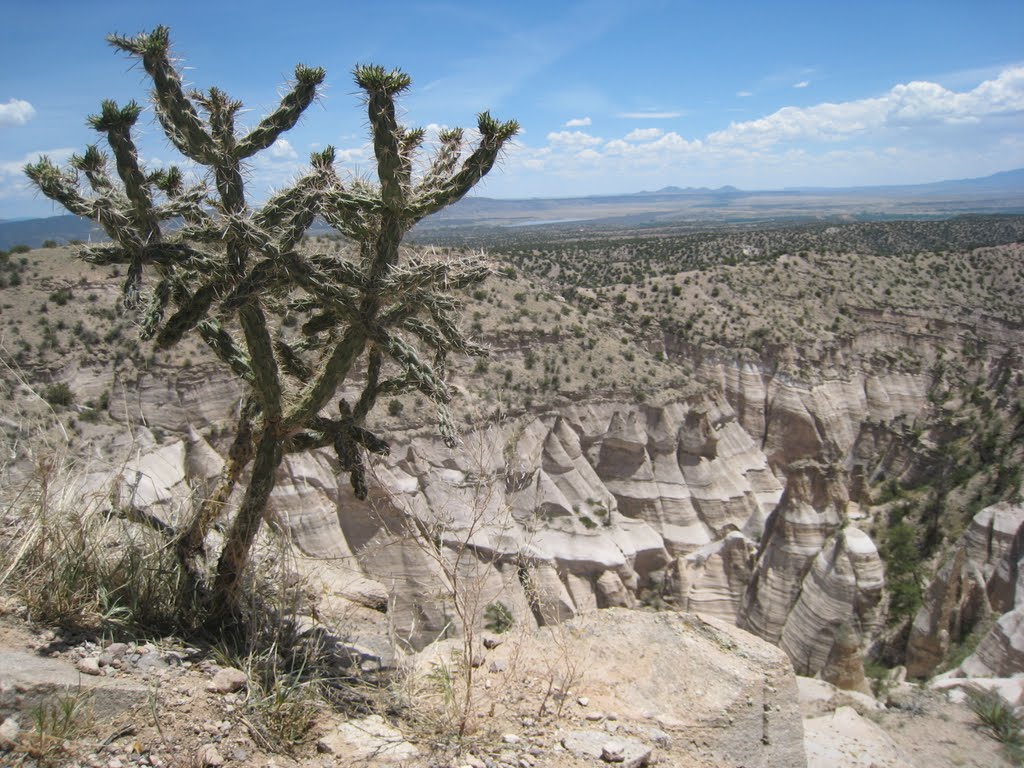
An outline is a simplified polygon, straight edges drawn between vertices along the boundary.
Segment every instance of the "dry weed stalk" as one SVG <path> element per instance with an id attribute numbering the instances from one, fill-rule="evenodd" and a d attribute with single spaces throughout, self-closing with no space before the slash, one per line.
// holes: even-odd
<path id="1" fill-rule="evenodd" d="M 477 672 L 482 660 L 482 632 L 487 607 L 497 605 L 500 597 L 517 579 L 515 572 L 501 575 L 501 585 L 496 589 L 493 580 L 501 565 L 511 565 L 508 555 L 501 552 L 501 543 L 514 526 L 510 511 L 498 486 L 504 479 L 496 474 L 488 455 L 488 444 L 495 426 L 476 434 L 459 449 L 460 465 L 470 467 L 459 484 L 448 489 L 449 501 L 441 511 L 432 511 L 428 516 L 415 510 L 403 496 L 387 493 L 386 503 L 401 514 L 398 523 L 389 525 L 385 515 L 379 515 L 384 527 L 396 540 L 411 542 L 434 567 L 438 580 L 438 598 L 455 613 L 438 634 L 438 640 L 453 634 L 457 639 L 458 649 L 450 658 L 438 657 L 428 678 L 428 690 L 416 690 L 418 716 L 425 730 L 454 735 L 459 744 L 468 738 L 476 728 L 480 691 Z M 435 699 L 433 713 L 422 706 L 423 696 Z"/>

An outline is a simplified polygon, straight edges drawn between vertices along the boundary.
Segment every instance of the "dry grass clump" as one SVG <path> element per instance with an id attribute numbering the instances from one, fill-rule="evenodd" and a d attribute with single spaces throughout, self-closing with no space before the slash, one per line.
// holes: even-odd
<path id="1" fill-rule="evenodd" d="M 1013 707 L 994 691 L 980 691 L 968 688 L 967 704 L 977 717 L 982 728 L 991 736 L 1002 744 L 1007 757 L 1018 765 L 1024 762 L 1024 722 L 1020 716 L 1016 714 Z"/>
<path id="2" fill-rule="evenodd" d="M 378 688 L 353 674 L 338 637 L 320 628 L 308 617 L 316 613 L 306 584 L 295 575 L 287 542 L 264 543 L 245 577 L 244 598 L 228 621 L 209 622 L 208 598 L 186 575 L 167 540 L 150 525 L 139 525 L 119 504 L 117 485 L 90 491 L 92 475 L 74 467 L 67 457 L 51 454 L 38 460 L 34 472 L 0 509 L 0 595 L 32 624 L 73 630 L 93 635 L 165 643 L 179 640 L 198 649 L 199 654 L 244 671 L 248 679 L 246 698 L 237 715 L 263 750 L 289 752 L 307 743 L 321 714 L 326 711 L 365 711 L 377 706 Z M 45 712 L 45 734 L 61 723 L 61 711 Z"/>
<path id="3" fill-rule="evenodd" d="M 195 617 L 188 617 L 189 596 L 182 592 L 186 585 L 171 551 L 154 531 L 130 522 L 118 509 L 116 495 L 89 488 L 88 475 L 74 469 L 67 457 L 49 455 L 38 458 L 33 474 L 5 508 L 3 520 L 5 530 L 0 547 L 6 567 L 0 574 L 0 588 L 24 604 L 26 617 L 32 622 L 69 628 L 159 633 L 193 627 Z"/>

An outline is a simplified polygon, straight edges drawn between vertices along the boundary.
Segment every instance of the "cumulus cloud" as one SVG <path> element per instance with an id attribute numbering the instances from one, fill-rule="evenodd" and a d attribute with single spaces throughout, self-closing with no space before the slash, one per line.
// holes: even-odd
<path id="1" fill-rule="evenodd" d="M 0 127 L 15 126 L 25 125 L 35 114 L 35 108 L 27 101 L 12 98 L 5 104 L 0 104 Z"/>
<path id="2" fill-rule="evenodd" d="M 810 85 L 810 81 L 804 80 L 793 84 L 793 88 L 800 89 L 806 88 Z"/>
<path id="3" fill-rule="evenodd" d="M 564 147 L 577 148 L 581 149 L 598 145 L 603 143 L 603 139 L 592 136 L 584 132 L 578 131 L 562 131 L 558 132 L 552 132 L 547 135 L 547 139 L 552 145 Z"/>
<path id="4" fill-rule="evenodd" d="M 290 143 L 285 139 L 279 138 L 270 146 L 269 151 L 270 157 L 276 160 L 296 160 L 299 156 Z"/>
<path id="5" fill-rule="evenodd" d="M 636 129 L 632 131 L 624 137 L 626 141 L 642 142 L 654 140 L 664 135 L 664 130 L 657 128 L 646 128 L 642 129 Z"/>
<path id="6" fill-rule="evenodd" d="M 587 116 L 582 118 L 574 118 L 567 121 L 563 126 L 569 128 L 576 127 L 586 127 L 592 125 L 591 117 Z"/>
<path id="7" fill-rule="evenodd" d="M 896 85 L 883 96 L 840 103 L 824 103 L 805 108 L 785 107 L 763 118 L 731 124 L 728 128 L 708 135 L 708 142 L 715 144 L 743 144 L 749 146 L 768 146 L 781 142 L 801 140 L 836 141 L 877 129 L 926 124 L 960 124 L 976 122 L 990 116 L 1007 115 L 1024 111 L 1024 67 L 1006 69 L 995 79 L 983 82 L 970 91 L 956 92 L 935 83 L 920 81 Z"/>
<path id="8" fill-rule="evenodd" d="M 639 112 L 623 112 L 617 113 L 616 117 L 627 119 L 668 119 L 680 117 L 683 112 L 673 111 L 641 111 Z"/>
<path id="9" fill-rule="evenodd" d="M 28 153 L 20 159 L 12 161 L 0 161 L 0 176 L 9 176 L 22 177 L 25 165 L 36 162 L 45 155 L 53 162 L 59 165 L 67 161 L 75 151 L 70 148 L 56 148 L 58 149 L 45 150 Z"/>

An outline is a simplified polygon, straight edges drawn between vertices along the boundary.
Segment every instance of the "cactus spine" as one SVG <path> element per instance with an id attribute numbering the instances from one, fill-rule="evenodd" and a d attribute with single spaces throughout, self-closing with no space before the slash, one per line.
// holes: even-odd
<path id="1" fill-rule="evenodd" d="M 442 435 L 453 441 L 444 370 L 449 353 L 483 353 L 458 327 L 459 303 L 452 291 L 482 282 L 491 271 L 479 257 L 433 259 L 402 252 L 402 237 L 421 219 L 459 200 L 492 168 L 519 124 L 497 121 L 486 112 L 478 115 L 478 142 L 469 147 L 461 129 L 442 132 L 438 150 L 421 174 L 414 173 L 425 131 L 403 127 L 396 118 L 396 100 L 412 83 L 405 73 L 376 66 L 357 66 L 353 77 L 365 96 L 379 180 L 342 183 L 334 167 L 334 148 L 312 154 L 307 174 L 254 209 L 246 196 L 243 162 L 273 145 L 313 102 L 326 76 L 323 69 L 297 65 L 293 83 L 276 108 L 249 132 L 240 132 L 234 121 L 242 105 L 217 88 L 187 93 L 171 57 L 169 29 L 162 26 L 134 37 L 109 36 L 110 45 L 140 61 L 151 82 L 156 117 L 168 139 L 185 158 L 208 169 L 214 187 L 186 186 L 178 168 L 148 172 L 141 164 L 131 134 L 142 108 L 107 101 L 89 123 L 107 139 L 119 182 L 109 175 L 107 155 L 92 145 L 63 170 L 44 157 L 24 170 L 46 196 L 103 227 L 112 243 L 85 248 L 81 256 L 92 263 L 127 265 L 123 305 L 143 312 L 143 334 L 165 349 L 193 332 L 242 380 L 247 391 L 225 471 L 215 492 L 195 509 L 174 541 L 183 565 L 201 580 L 195 561 L 211 527 L 247 466 L 251 476 L 231 525 L 212 580 L 214 604 L 232 605 L 283 457 L 292 452 L 332 446 L 358 497 L 366 497 L 364 455 L 388 453 L 387 441 L 366 428 L 365 420 L 381 395 L 418 390 L 436 405 Z M 314 253 L 299 243 L 317 215 L 359 247 L 358 259 Z M 341 384 L 365 369 L 357 402 L 340 401 L 333 416 L 323 415 Z M 308 317 L 299 334 L 286 335 L 280 318 L 297 314 Z"/>

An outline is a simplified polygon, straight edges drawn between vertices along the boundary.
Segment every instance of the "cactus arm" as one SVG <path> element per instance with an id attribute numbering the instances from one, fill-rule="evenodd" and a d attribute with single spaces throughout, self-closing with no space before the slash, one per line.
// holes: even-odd
<path id="1" fill-rule="evenodd" d="M 388 72 L 379 66 L 358 66 L 354 71 L 355 81 L 365 92 L 380 185 L 380 194 L 383 205 L 394 212 L 400 211 L 406 202 L 402 180 L 402 154 L 401 141 L 402 131 L 397 121 L 395 109 L 395 97 L 408 89 L 411 83 L 409 76 L 397 69 Z"/>
<path id="2" fill-rule="evenodd" d="M 133 101 L 121 108 L 112 100 L 103 101 L 101 114 L 89 118 L 90 125 L 96 130 L 105 134 L 114 156 L 118 174 L 124 184 L 124 191 L 131 203 L 132 217 L 141 239 L 144 243 L 159 242 L 161 234 L 149 189 L 149 180 L 139 164 L 137 149 L 131 136 L 131 131 L 143 109 Z"/>
<path id="3" fill-rule="evenodd" d="M 123 209 L 107 196 L 87 199 L 80 193 L 74 176 L 62 171 L 44 155 L 35 163 L 27 164 L 24 168 L 25 173 L 46 197 L 58 203 L 70 212 L 97 222 L 115 242 L 122 244 L 126 242 L 131 243 L 137 241 L 130 228 L 130 222 Z"/>
<path id="4" fill-rule="evenodd" d="M 262 120 L 257 127 L 240 141 L 234 154 L 237 159 L 245 159 L 269 147 L 286 131 L 292 128 L 316 97 L 318 86 L 322 84 L 327 74 L 323 68 L 298 65 L 295 70 L 295 81 L 291 89 L 284 97 L 276 110 Z"/>
<path id="5" fill-rule="evenodd" d="M 283 432 L 299 428 L 326 406 L 366 346 L 366 336 L 360 327 L 350 326 L 336 345 L 315 379 L 300 394 L 292 408 L 287 412 L 283 420 Z"/>
<path id="6" fill-rule="evenodd" d="M 181 302 L 179 308 L 163 326 L 156 337 L 156 344 L 158 348 L 165 349 L 175 344 L 189 331 L 198 325 L 207 315 L 220 290 L 220 286 L 215 283 L 208 283 Z"/>
<path id="7" fill-rule="evenodd" d="M 169 28 L 159 25 L 153 32 L 140 34 L 132 38 L 118 35 L 108 35 L 108 41 L 113 47 L 141 59 L 145 70 L 153 82 L 153 93 L 156 104 L 158 117 L 167 136 L 182 154 L 203 165 L 214 165 L 216 155 L 214 143 L 195 107 L 183 91 L 181 77 L 170 58 L 170 45 Z"/>
<path id="8" fill-rule="evenodd" d="M 439 137 L 440 145 L 429 168 L 420 182 L 416 189 L 415 194 L 419 195 L 437 186 L 450 178 L 456 167 L 464 147 L 464 133 L 462 129 L 457 128 L 442 131 Z"/>
<path id="9" fill-rule="evenodd" d="M 253 381 L 253 375 L 249 357 L 239 346 L 228 332 L 224 330 L 220 323 L 214 320 L 207 319 L 197 325 L 197 330 L 204 341 L 217 356 L 230 367 L 232 371 L 244 381 L 250 385 Z"/>
<path id="10" fill-rule="evenodd" d="M 496 121 L 489 113 L 485 112 L 478 116 L 478 129 L 481 135 L 480 142 L 476 149 L 463 163 L 460 169 L 449 178 L 438 185 L 421 190 L 410 205 L 410 216 L 413 221 L 418 221 L 424 217 L 458 201 L 492 169 L 506 143 L 520 131 L 519 123 L 513 120 L 504 122 Z"/>
<path id="11" fill-rule="evenodd" d="M 373 345 L 368 355 L 366 379 L 363 391 L 353 411 L 353 420 L 357 423 L 362 423 L 365 418 L 375 405 L 378 394 L 378 389 L 383 363 L 383 355 L 377 346 Z"/>
<path id="12" fill-rule="evenodd" d="M 114 185 L 107 171 L 107 157 L 100 151 L 96 145 L 89 145 L 83 155 L 72 155 L 70 162 L 73 167 L 85 174 L 94 192 L 98 195 L 108 194 L 114 190 Z"/>
<path id="13" fill-rule="evenodd" d="M 267 424 L 276 425 L 280 421 L 282 412 L 282 389 L 280 381 L 278 364 L 274 355 L 272 342 L 263 311 L 258 302 L 249 302 L 240 309 L 238 315 L 250 356 L 250 363 L 253 373 L 253 384 L 257 401 L 260 406 Z"/>

